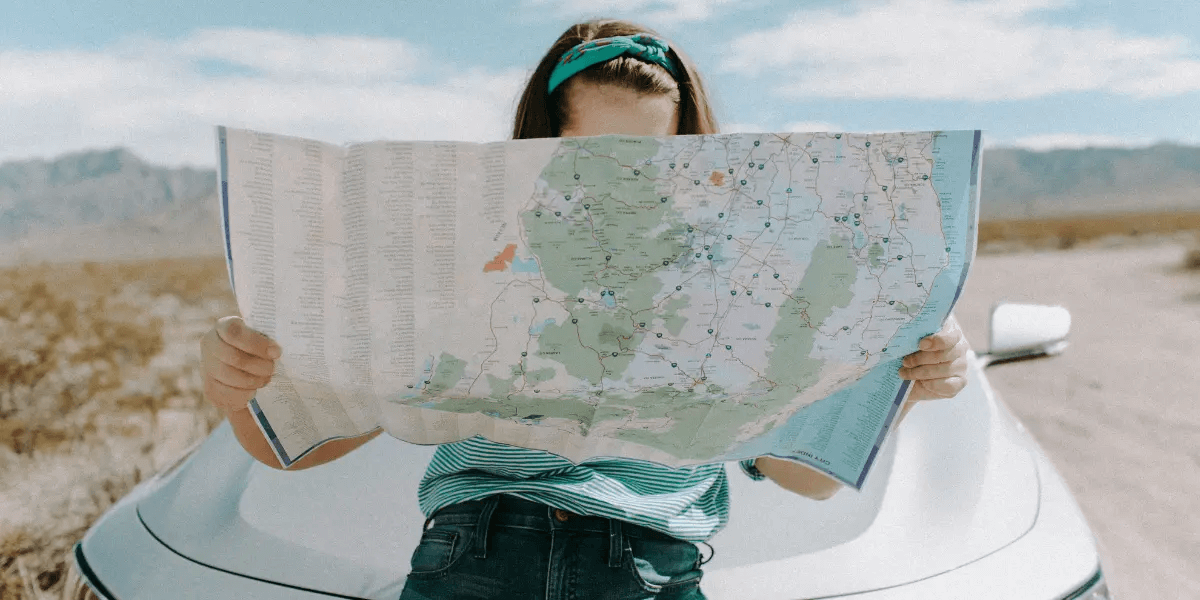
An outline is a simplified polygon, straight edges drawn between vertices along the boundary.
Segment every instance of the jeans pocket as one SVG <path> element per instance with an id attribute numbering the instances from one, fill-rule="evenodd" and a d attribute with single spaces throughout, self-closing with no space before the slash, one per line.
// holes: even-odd
<path id="1" fill-rule="evenodd" d="M 471 540 L 470 530 L 466 528 L 436 527 L 423 532 L 421 539 L 411 558 L 411 570 L 410 575 L 435 575 L 448 569 L 464 554 L 467 546 Z"/>
<path id="2" fill-rule="evenodd" d="M 626 562 L 634 578 L 644 591 L 655 593 L 666 593 L 670 592 L 672 596 L 698 587 L 703 574 L 699 566 L 699 551 L 693 544 L 680 540 L 671 541 L 631 537 L 626 537 L 625 545 Z"/>

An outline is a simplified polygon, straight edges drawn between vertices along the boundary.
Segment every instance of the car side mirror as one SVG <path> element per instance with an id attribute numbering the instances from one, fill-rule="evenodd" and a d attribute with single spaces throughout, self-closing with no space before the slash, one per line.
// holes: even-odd
<path id="1" fill-rule="evenodd" d="M 1058 355 L 1068 346 L 1067 338 L 1070 330 L 1071 318 L 1069 311 L 1065 307 L 1025 304 L 999 303 L 993 307 L 990 320 L 989 348 L 987 353 L 981 356 L 987 366 L 999 363 Z"/>

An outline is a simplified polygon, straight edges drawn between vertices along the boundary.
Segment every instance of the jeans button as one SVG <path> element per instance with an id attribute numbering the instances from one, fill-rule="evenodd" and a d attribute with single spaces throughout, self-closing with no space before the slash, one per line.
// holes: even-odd
<path id="1" fill-rule="evenodd" d="M 560 522 L 565 522 L 570 518 L 570 513 L 561 509 L 555 509 L 553 514 L 556 520 Z"/>

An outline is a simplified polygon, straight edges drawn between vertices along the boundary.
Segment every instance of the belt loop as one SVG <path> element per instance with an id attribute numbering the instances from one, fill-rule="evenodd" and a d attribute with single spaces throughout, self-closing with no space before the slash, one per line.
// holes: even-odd
<path id="1" fill-rule="evenodd" d="M 621 566 L 623 557 L 623 546 L 622 523 L 619 519 L 609 518 L 609 540 L 608 567 L 617 567 Z"/>
<path id="2" fill-rule="evenodd" d="M 484 500 L 476 526 L 474 538 L 474 556 L 479 559 L 486 559 L 486 548 L 489 531 L 491 517 L 496 509 L 500 499 L 500 495 L 493 495 Z"/>

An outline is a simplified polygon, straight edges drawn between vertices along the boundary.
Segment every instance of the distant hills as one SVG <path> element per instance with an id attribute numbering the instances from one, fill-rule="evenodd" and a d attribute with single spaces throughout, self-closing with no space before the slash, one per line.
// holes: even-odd
<path id="1" fill-rule="evenodd" d="M 115 149 L 106 151 L 70 154 L 51 161 L 37 160 L 0 164 L 0 240 L 75 225 L 114 223 L 163 212 L 209 198 L 215 194 L 215 176 L 213 171 L 187 168 L 166 168 L 149 165 L 127 150 Z"/>
<path id="2" fill-rule="evenodd" d="M 1100 148 L 1038 152 L 1014 149 L 992 149 L 984 152 L 981 194 L 981 221 L 1006 220 L 1103 214 L 1184 211 L 1200 211 L 1200 147 L 1161 144 L 1139 149 Z"/>
<path id="3" fill-rule="evenodd" d="M 212 170 L 153 166 L 124 149 L 69 154 L 54 160 L 33 160 L 0 164 L 0 264 L 47 260 L 104 260 L 161 256 L 219 255 L 222 251 L 216 193 L 216 176 Z M 1184 211 L 1200 212 L 1200 148 L 1163 144 L 1137 149 L 1095 148 L 1038 152 L 1006 148 L 985 150 L 981 197 L 981 221 L 997 221 L 1133 213 Z"/>
<path id="4" fill-rule="evenodd" d="M 74 153 L 52 160 L 11 162 L 0 165 L 0 265 L 34 261 L 97 260 L 216 254 L 222 253 L 215 171 L 207 169 L 167 168 L 148 164 L 125 149 Z"/>

